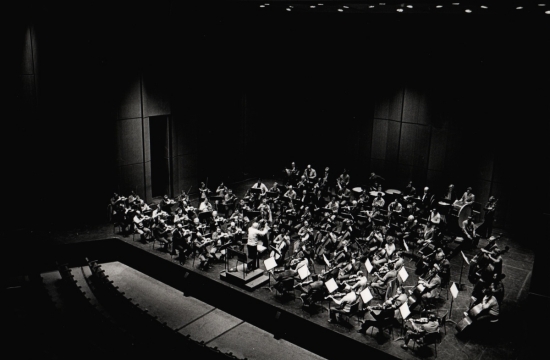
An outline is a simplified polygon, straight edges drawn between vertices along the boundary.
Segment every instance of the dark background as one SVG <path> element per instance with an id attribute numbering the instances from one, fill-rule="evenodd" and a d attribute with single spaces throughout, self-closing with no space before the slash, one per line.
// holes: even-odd
<path id="1" fill-rule="evenodd" d="M 113 190 L 126 194 L 133 190 L 150 202 L 152 198 L 150 122 L 163 117 L 171 119 L 166 161 L 170 166 L 168 190 L 171 196 L 191 187 L 193 193 L 207 177 L 211 189 L 221 181 L 232 182 L 256 176 L 273 177 L 293 160 L 302 168 L 310 162 L 319 172 L 327 165 L 337 174 L 347 167 L 354 186 L 363 184 L 372 170 L 389 179 L 386 186 L 400 188 L 412 179 L 418 188 L 428 185 L 437 192 L 453 182 L 460 193 L 469 185 L 483 204 L 491 194 L 500 199 L 496 225 L 516 234 L 545 254 L 548 235 L 542 216 L 550 202 L 547 137 L 549 133 L 548 42 L 550 16 L 536 10 L 521 13 L 496 10 L 466 14 L 461 10 L 436 13 L 432 6 L 425 12 L 338 13 L 334 11 L 307 12 L 307 3 L 296 3 L 296 11 L 286 12 L 280 2 L 274 2 L 269 9 L 260 9 L 257 2 L 106 2 L 72 3 L 23 1 L 6 9 L 10 19 L 2 36 L 5 50 L 5 128 L 1 151 L 5 161 L 4 187 L 10 227 L 61 227 L 105 221 L 106 205 Z"/>

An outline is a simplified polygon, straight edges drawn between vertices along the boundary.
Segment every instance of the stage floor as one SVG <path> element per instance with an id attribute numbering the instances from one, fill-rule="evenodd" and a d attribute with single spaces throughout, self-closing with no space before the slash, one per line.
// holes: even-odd
<path id="1" fill-rule="evenodd" d="M 528 343 L 529 332 L 533 330 L 525 323 L 525 301 L 528 294 L 534 258 L 534 252 L 522 244 L 520 240 L 511 235 L 502 237 L 499 241 L 500 247 L 509 246 L 510 250 L 504 257 L 503 265 L 505 295 L 500 312 L 500 321 L 494 334 L 463 339 L 455 336 L 456 332 L 453 324 L 447 322 L 446 333 L 438 347 L 438 358 L 451 360 L 468 359 L 485 359 L 522 358 Z M 403 342 L 375 336 L 377 329 L 371 337 L 370 329 L 366 336 L 355 332 L 356 328 L 350 330 L 327 322 L 327 311 L 312 315 L 302 311 L 300 300 L 285 302 L 276 299 L 273 293 L 266 289 L 260 289 L 250 292 L 220 280 L 220 272 L 226 268 L 224 263 L 216 264 L 208 272 L 192 267 L 192 260 L 187 260 L 185 264 L 179 265 L 190 271 L 199 272 L 210 279 L 231 287 L 318 325 L 339 333 L 365 345 L 377 348 L 396 357 L 404 359 L 414 359 L 420 356 L 411 350 L 403 350 L 400 346 Z M 100 240 L 114 237 L 168 261 L 176 262 L 166 252 L 152 248 L 151 244 L 144 244 L 128 236 L 115 233 L 112 224 L 105 224 L 52 232 L 47 237 L 52 244 L 74 243 Z M 464 273 L 462 282 L 466 284 L 466 289 L 460 292 L 454 302 L 450 319 L 458 321 L 463 317 L 462 313 L 468 308 L 472 286 L 467 279 L 468 265 L 464 265 Z M 451 261 L 451 282 L 458 282 L 462 264 L 462 257 L 456 256 Z M 406 259 L 405 266 L 410 276 L 405 285 L 416 285 L 417 278 L 414 272 L 414 263 Z M 239 197 L 255 182 L 251 180 L 233 186 L 233 190 Z M 296 344 L 322 356 L 314 342 L 296 340 Z M 437 307 L 438 313 L 443 313 L 450 308 L 450 294 L 449 300 L 438 302 Z M 469 259 L 475 254 L 475 250 L 468 250 L 464 252 Z M 315 264 L 316 272 L 320 273 L 325 269 L 322 265 Z M 272 184 L 274 180 L 263 180 L 268 187 Z M 486 245 L 486 240 L 481 239 L 479 247 Z M 393 332 L 398 333 L 400 329 L 395 328 Z M 495 229 L 495 234 L 500 231 Z M 441 297 L 445 297 L 444 291 Z"/>

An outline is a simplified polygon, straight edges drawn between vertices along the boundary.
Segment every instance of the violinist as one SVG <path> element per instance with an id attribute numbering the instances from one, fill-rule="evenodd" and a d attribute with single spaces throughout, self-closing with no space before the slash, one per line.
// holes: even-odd
<path id="1" fill-rule="evenodd" d="M 324 285 L 324 278 L 322 275 L 314 274 L 311 277 L 311 282 L 305 286 L 308 287 L 307 291 L 304 287 L 305 283 L 301 283 L 297 286 L 304 292 L 300 296 L 304 306 L 310 306 L 316 302 L 322 300 L 326 295 L 327 289 Z"/>
<path id="2" fill-rule="evenodd" d="M 307 181 L 310 185 L 314 183 L 316 179 L 317 175 L 316 171 L 310 166 L 312 165 L 307 165 L 307 167 L 304 171 L 304 175 L 306 176 L 307 180 Z"/>
<path id="3" fill-rule="evenodd" d="M 338 177 L 337 181 L 342 187 L 346 187 L 349 186 L 350 180 L 350 176 L 345 168 L 343 171 L 339 178 Z"/>
<path id="4" fill-rule="evenodd" d="M 336 323 L 340 321 L 340 313 L 344 313 L 346 306 L 349 308 L 349 306 L 357 301 L 357 294 L 355 291 L 349 290 L 345 296 L 340 300 L 336 300 L 332 294 L 327 297 L 330 298 L 338 305 L 338 308 L 331 308 L 329 311 L 329 316 L 328 323 Z"/>
<path id="5" fill-rule="evenodd" d="M 303 209 L 309 202 L 309 195 L 306 189 L 303 189 L 300 198 L 298 199 L 301 203 L 301 209 Z"/>
<path id="6" fill-rule="evenodd" d="M 290 168 L 285 168 L 285 170 L 284 171 L 287 177 L 287 183 L 292 184 L 296 183 L 295 182 L 295 180 L 299 173 L 299 171 L 296 166 L 295 162 L 292 162 Z"/>
<path id="7" fill-rule="evenodd" d="M 378 272 L 372 273 L 377 279 L 371 282 L 370 286 L 379 294 L 382 292 L 386 291 L 389 284 L 392 281 L 397 278 L 397 272 L 393 263 L 388 263 L 387 266 L 388 270 L 382 278 Z"/>
<path id="8" fill-rule="evenodd" d="M 307 177 L 304 175 L 302 175 L 299 182 L 296 184 L 296 188 L 299 190 L 307 190 L 309 183 L 308 185 Z"/>
<path id="9" fill-rule="evenodd" d="M 216 258 L 219 260 L 223 260 L 225 256 L 226 252 L 226 250 L 224 249 L 220 250 L 221 246 L 226 244 L 230 241 L 229 234 L 222 232 L 222 231 L 221 227 L 217 226 L 216 231 L 212 233 L 212 238 L 215 248 L 211 250 L 211 253 L 214 253 Z"/>
<path id="10" fill-rule="evenodd" d="M 407 326 L 408 329 L 405 335 L 404 339 L 405 343 L 400 346 L 407 351 L 410 339 L 418 339 L 424 336 L 425 334 L 430 333 L 437 332 L 439 327 L 439 322 L 435 314 L 431 313 L 428 318 L 428 322 L 424 324 L 416 325 L 415 320 L 411 319 Z"/>
<path id="11" fill-rule="evenodd" d="M 193 242 L 194 249 L 199 255 L 199 269 L 206 270 L 212 267 L 209 263 L 212 261 L 213 257 L 210 252 L 207 248 L 208 245 L 214 241 L 212 240 L 208 240 L 204 237 L 200 231 L 197 231 L 196 236 Z"/>
<path id="12" fill-rule="evenodd" d="M 464 313 L 471 321 L 475 323 L 484 322 L 496 322 L 499 318 L 500 308 L 499 304 L 490 287 L 483 290 L 483 298 L 474 303 L 472 307 L 468 311 Z M 460 329 L 461 332 L 464 329 Z"/>
<path id="13" fill-rule="evenodd" d="M 163 243 L 164 249 L 166 251 L 168 251 L 168 246 L 171 244 L 172 240 L 172 228 L 168 227 L 165 222 L 166 221 L 160 220 L 158 226 L 154 229 L 155 233 L 155 238 L 161 242 Z"/>
<path id="14" fill-rule="evenodd" d="M 388 205 L 388 212 L 387 210 L 388 216 L 388 224 L 395 223 L 397 223 L 401 214 L 403 210 L 403 208 L 400 202 L 399 201 L 398 197 L 396 197 L 393 202 Z"/>
<path id="15" fill-rule="evenodd" d="M 339 210 L 339 204 L 336 200 L 334 196 L 332 196 L 331 199 L 331 201 L 327 204 L 325 208 L 329 210 L 334 214 L 337 214 Z"/>
<path id="16" fill-rule="evenodd" d="M 189 230 L 183 229 L 182 223 L 178 223 L 172 237 L 173 243 L 172 250 L 172 254 L 176 256 L 176 249 L 179 253 L 179 259 L 182 260 L 189 256 L 192 251 L 190 237 L 191 239 L 191 233 Z"/>
<path id="17" fill-rule="evenodd" d="M 450 184 L 447 189 L 442 198 L 442 201 L 449 204 L 453 204 L 456 199 L 456 194 L 454 184 Z"/>
<path id="18" fill-rule="evenodd" d="M 325 167 L 325 169 L 322 177 L 321 188 L 323 194 L 325 194 L 330 193 L 333 179 L 332 178 L 329 167 Z"/>
<path id="19" fill-rule="evenodd" d="M 189 203 L 189 195 L 183 190 L 182 189 L 180 196 L 179 194 L 178 206 L 184 210 L 185 210 Z"/>
<path id="20" fill-rule="evenodd" d="M 372 205 L 373 209 L 374 207 L 379 208 L 383 208 L 385 204 L 385 200 L 382 197 L 382 192 L 378 192 L 377 195 L 377 197 L 373 200 Z"/>
<path id="21" fill-rule="evenodd" d="M 416 295 L 420 297 L 412 306 L 411 304 L 411 309 L 420 303 L 421 303 L 424 308 L 427 300 L 434 297 L 438 297 L 438 291 L 441 286 L 441 279 L 438 274 L 440 270 L 439 266 L 435 263 L 430 269 L 425 280 L 421 278 L 418 281 L 417 286 L 414 291 Z"/>
<path id="22" fill-rule="evenodd" d="M 367 310 L 372 318 L 374 320 L 367 320 L 361 322 L 361 327 L 356 331 L 359 333 L 365 334 L 368 329 L 372 326 L 377 327 L 380 335 L 382 332 L 382 328 L 386 326 L 391 324 L 395 317 L 395 310 L 390 303 L 385 302 L 381 304 L 373 306 L 368 306 Z M 373 310 L 380 310 L 379 314 L 373 311 Z"/>
<path id="23" fill-rule="evenodd" d="M 348 204 L 350 200 L 351 194 L 351 192 L 349 188 L 340 186 L 337 195 L 337 197 L 340 203 L 339 202 L 340 207 L 341 207 Z"/>
<path id="24" fill-rule="evenodd" d="M 431 211 L 428 217 L 428 221 L 434 225 L 435 227 L 440 226 L 441 222 L 441 216 L 438 211 L 437 208 L 434 207 Z"/>
<path id="25" fill-rule="evenodd" d="M 222 196 L 222 197 L 228 192 L 228 188 L 225 186 L 223 182 L 221 182 L 221 184 L 217 187 L 216 192 L 216 196 Z"/>
<path id="26" fill-rule="evenodd" d="M 201 202 L 202 201 L 207 198 L 208 198 L 211 192 L 210 189 L 207 188 L 205 183 L 203 182 L 202 181 L 199 188 L 200 196 L 199 198 Z"/>
<path id="27" fill-rule="evenodd" d="M 417 241 L 416 237 L 418 233 L 418 226 L 419 228 L 418 222 L 414 217 L 413 215 L 409 215 L 406 220 L 403 224 L 401 228 L 401 229 L 403 236 L 403 240 L 407 242 L 408 243 L 414 243 Z"/>
<path id="28" fill-rule="evenodd" d="M 164 196 L 159 205 L 160 210 L 169 213 L 171 212 L 171 206 L 177 203 L 172 199 L 169 199 L 168 195 L 164 195 Z"/>
<path id="29" fill-rule="evenodd" d="M 284 197 L 288 198 L 289 200 L 290 201 L 296 199 L 297 196 L 295 190 L 294 191 L 292 185 L 289 185 L 288 188 L 289 189 L 285 192 Z"/>
<path id="30" fill-rule="evenodd" d="M 268 189 L 264 183 L 262 183 L 261 179 L 258 179 L 256 183 L 251 187 L 254 189 L 261 189 L 260 198 L 266 197 L 265 196 L 268 191 Z"/>
<path id="31" fill-rule="evenodd" d="M 287 262 L 284 266 L 284 270 L 281 274 L 276 277 L 275 278 L 276 283 L 273 287 L 278 291 L 282 293 L 284 289 L 284 283 L 285 281 L 289 281 L 294 279 L 298 276 L 298 272 L 295 270 L 291 269 L 291 265 Z M 273 274 L 273 269 L 269 271 Z"/>
<path id="32" fill-rule="evenodd" d="M 211 203 L 210 203 L 208 198 L 204 198 L 199 207 L 199 212 L 212 212 L 213 210 Z"/>
<path id="33" fill-rule="evenodd" d="M 149 218 L 142 215 L 140 211 L 139 210 L 135 212 L 133 219 L 133 221 L 135 230 L 140 236 L 142 241 L 145 242 L 152 237 L 152 233 L 150 228 L 145 226 L 144 222 L 148 222 Z"/>
<path id="34" fill-rule="evenodd" d="M 190 220 L 186 213 L 184 215 L 182 208 L 178 208 L 175 215 L 174 214 L 173 223 L 176 224 L 185 222 L 189 222 Z"/>

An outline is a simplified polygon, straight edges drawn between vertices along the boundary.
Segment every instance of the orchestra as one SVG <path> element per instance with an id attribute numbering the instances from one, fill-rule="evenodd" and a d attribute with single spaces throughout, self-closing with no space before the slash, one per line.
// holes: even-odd
<path id="1" fill-rule="evenodd" d="M 156 203 L 146 203 L 135 192 L 126 197 L 114 193 L 109 202 L 109 217 L 126 231 L 139 234 L 141 242 L 157 241 L 162 244 L 161 250 L 174 254 L 181 263 L 192 257 L 199 260 L 198 268 L 207 271 L 217 262 L 226 262 L 227 247 L 248 253 L 247 272 L 261 267 L 260 258 L 274 258 L 277 268 L 271 272 L 284 272 L 276 278 L 278 288 L 286 280 L 296 278 L 298 269 L 305 267 L 314 270 L 314 263 L 325 266 L 325 270 L 311 275 L 294 286 L 301 290 L 302 306 L 308 306 L 327 299 L 337 304 L 329 313 L 329 322 L 338 322 L 341 314 L 347 312 L 352 304 L 358 304 L 359 311 L 367 310 L 368 318 L 357 331 L 363 333 L 371 326 L 380 328 L 394 319 L 400 306 L 406 302 L 411 312 L 421 314 L 435 305 L 432 300 L 438 297 L 441 287 L 451 283 L 451 266 L 449 260 L 464 248 L 477 248 L 481 237 L 489 242 L 471 260 L 467 274 L 468 280 L 473 284 L 472 305 L 465 316 L 465 323 L 498 319 L 500 306 L 504 297 L 503 255 L 509 250 L 496 245 L 499 237 L 491 236 L 497 201 L 492 195 L 484 207 L 483 226 L 477 227 L 473 214 L 459 221 L 447 209 L 475 203 L 475 196 L 469 186 L 458 200 L 452 183 L 437 199 L 426 185 L 418 196 L 412 181 L 399 191 L 382 190 L 382 177 L 372 172 L 368 186 L 350 188 L 350 174 L 344 169 L 339 177 L 331 178 L 328 166 L 320 176 L 310 164 L 301 173 L 293 162 L 290 167 L 284 169 L 284 187 L 275 182 L 270 188 L 258 178 L 241 199 L 221 181 L 215 192 L 216 203 L 212 204 L 207 182 L 201 182 L 198 188 L 198 210 L 190 205 L 189 191 L 182 191 L 174 200 L 165 195 Z M 448 249 L 448 224 L 453 221 L 457 224 L 458 234 L 466 240 L 458 248 Z M 415 269 L 417 279 L 410 292 L 405 289 L 398 274 L 406 267 Z M 408 320 L 406 338 L 412 338 L 424 330 Z M 368 289 L 373 295 L 375 304 L 364 303 L 361 293 Z M 324 284 L 332 279 L 336 282 L 337 292 L 329 294 Z M 268 251 L 260 253 L 257 245 L 264 245 Z M 405 257 L 411 257 L 411 263 L 405 262 Z"/>

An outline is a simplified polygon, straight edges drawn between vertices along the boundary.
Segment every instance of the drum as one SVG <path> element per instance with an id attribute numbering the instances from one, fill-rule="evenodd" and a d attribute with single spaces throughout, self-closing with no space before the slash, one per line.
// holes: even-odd
<path id="1" fill-rule="evenodd" d="M 472 213 L 472 205 L 470 204 L 464 204 L 460 209 L 458 213 L 458 224 L 461 229 L 463 228 L 463 222 L 468 219 L 469 215 L 470 217 Z"/>
<path id="2" fill-rule="evenodd" d="M 483 306 L 482 303 L 480 303 L 470 309 L 468 312 L 468 315 L 472 318 L 476 318 L 483 309 L 482 306 Z"/>
<path id="3" fill-rule="evenodd" d="M 401 191 L 396 189 L 388 189 L 384 192 L 387 194 L 396 195 L 400 195 L 401 193 Z"/>
<path id="4" fill-rule="evenodd" d="M 379 192 L 377 191 L 370 191 L 369 194 L 374 197 L 378 197 L 377 196 Z M 384 192 L 380 192 L 383 198 L 384 195 L 385 197 L 385 193 Z"/>
<path id="5" fill-rule="evenodd" d="M 456 330 L 459 332 L 463 331 L 465 328 L 472 324 L 473 321 L 467 316 L 460 321 L 456 324 Z"/>
<path id="6" fill-rule="evenodd" d="M 351 189 L 353 190 L 351 191 L 353 191 L 360 194 L 361 192 L 362 194 L 363 190 L 361 187 L 355 187 Z"/>

